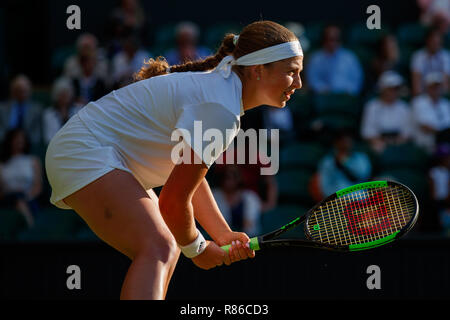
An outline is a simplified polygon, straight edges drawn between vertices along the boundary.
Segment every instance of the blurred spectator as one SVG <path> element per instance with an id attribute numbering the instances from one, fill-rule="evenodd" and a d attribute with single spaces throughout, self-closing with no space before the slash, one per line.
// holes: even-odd
<path id="1" fill-rule="evenodd" d="M 122 25 L 124 29 L 131 31 L 139 35 L 145 25 L 146 19 L 144 11 L 141 6 L 139 0 L 120 0 L 118 6 L 112 11 L 111 16 L 112 17 Z"/>
<path id="2" fill-rule="evenodd" d="M 335 92 L 348 93 L 354 95 L 359 94 L 363 83 L 363 71 L 356 55 L 351 51 L 341 47 L 341 31 L 339 27 L 334 25 L 329 25 L 323 30 L 322 44 L 322 48 L 316 52 L 312 53 L 309 63 L 306 69 L 306 74 L 309 86 L 312 90 L 318 93 Z"/>
<path id="3" fill-rule="evenodd" d="M 191 22 L 182 22 L 177 25 L 176 30 L 176 48 L 168 51 L 165 55 L 166 60 L 168 61 L 169 65 L 173 65 L 182 64 L 189 61 L 193 61 L 205 58 L 213 54 L 210 49 L 201 46 L 197 46 L 199 35 L 199 27 L 195 24 Z"/>
<path id="4" fill-rule="evenodd" d="M 34 222 L 34 216 L 38 213 L 39 207 L 37 199 L 41 193 L 42 189 L 42 167 L 39 158 L 29 154 L 29 142 L 25 131 L 21 129 L 12 129 L 6 133 L 2 146 L 2 152 L 0 166 L 0 202 L 2 206 L 12 207 L 19 211 L 24 217 L 30 228 Z"/>
<path id="5" fill-rule="evenodd" d="M 111 61 L 114 56 L 122 50 L 122 40 L 123 36 L 127 31 L 122 21 L 119 17 L 115 16 L 113 11 L 113 14 L 108 17 L 108 20 L 105 26 L 104 46 L 105 50 L 106 60 Z"/>
<path id="6" fill-rule="evenodd" d="M 139 41 L 148 38 L 148 31 L 146 27 L 147 20 L 139 1 L 133 0 L 119 0 L 117 6 L 113 9 L 108 18 L 106 25 L 104 44 L 107 54 L 107 58 L 111 61 L 116 54 L 123 50 L 123 39 L 126 35 L 135 34 Z"/>
<path id="7" fill-rule="evenodd" d="M 123 49 L 118 54 L 114 56 L 112 63 L 112 70 L 115 88 L 121 87 L 130 83 L 133 81 L 133 74 L 138 71 L 144 65 L 144 60 L 148 60 L 152 56 L 147 51 L 142 49 L 140 45 L 140 41 L 135 34 L 130 34 L 123 38 Z"/>
<path id="8" fill-rule="evenodd" d="M 24 75 L 17 75 L 12 81 L 10 87 L 10 100 L 0 106 L 0 138 L 2 138 L 8 129 L 23 128 L 30 138 L 33 150 L 37 150 L 41 144 L 42 134 L 42 106 L 31 99 L 32 93 L 32 84 L 28 77 Z"/>
<path id="9" fill-rule="evenodd" d="M 55 81 L 52 91 L 52 97 L 53 105 L 50 107 L 45 109 L 43 115 L 43 131 L 45 144 L 48 145 L 51 139 L 57 132 L 68 120 L 71 117 L 79 111 L 83 107 L 74 104 L 74 89 L 71 81 L 66 78 L 60 78 Z"/>
<path id="10" fill-rule="evenodd" d="M 421 11 L 420 16 L 420 20 L 422 24 L 426 26 L 430 26 L 438 28 L 443 34 L 447 33 L 450 25 L 450 0 L 417 0 L 417 3 Z"/>
<path id="11" fill-rule="evenodd" d="M 261 209 L 261 203 L 257 194 L 251 190 L 245 188 L 242 182 L 242 175 L 239 166 L 235 165 L 224 165 L 219 174 L 218 188 L 214 188 L 212 191 L 219 208 L 225 219 L 233 230 L 245 232 L 250 236 L 256 236 L 260 231 Z"/>
<path id="12" fill-rule="evenodd" d="M 430 154 L 434 151 L 436 136 L 441 132 L 450 128 L 450 102 L 442 96 L 442 91 L 443 77 L 442 73 L 428 73 L 425 78 L 426 92 L 412 100 L 412 110 L 413 122 L 415 127 L 413 131 L 413 138 L 416 144 L 425 148 Z"/>
<path id="13" fill-rule="evenodd" d="M 77 40 L 77 53 L 66 60 L 64 67 L 64 76 L 71 78 L 77 78 L 81 77 L 83 73 L 82 62 L 84 60 L 88 57 L 94 56 L 96 62 L 94 66 L 94 72 L 95 76 L 104 80 L 108 79 L 108 62 L 104 56 L 102 50 L 98 47 L 98 43 L 97 39 L 94 35 L 87 33 L 83 33 Z"/>
<path id="14" fill-rule="evenodd" d="M 332 153 L 327 155 L 320 161 L 318 169 L 320 185 L 321 190 L 323 195 L 328 196 L 339 190 L 355 184 L 367 181 L 371 176 L 372 167 L 369 157 L 364 153 L 353 150 L 353 138 L 350 132 L 344 130 L 335 134 L 333 145 L 334 145 Z"/>
<path id="15" fill-rule="evenodd" d="M 75 102 L 78 104 L 84 105 L 91 101 L 94 101 L 100 98 L 107 93 L 106 85 L 104 81 L 95 73 L 95 68 L 97 63 L 96 56 L 92 54 L 84 56 L 80 59 L 81 74 L 77 77 L 73 78 L 72 79 L 75 95 Z"/>
<path id="16" fill-rule="evenodd" d="M 290 141 L 295 138 L 295 134 L 293 117 L 292 113 L 289 108 L 278 108 L 268 107 L 264 108 L 263 117 L 264 128 L 268 129 L 268 136 L 270 141 L 271 134 L 270 130 L 274 129 L 278 129 L 279 131 L 280 144 L 284 144 Z"/>
<path id="17" fill-rule="evenodd" d="M 429 177 L 431 193 L 432 197 L 437 209 L 441 226 L 447 236 L 450 236 L 450 176 L 449 172 L 450 166 L 450 144 L 442 144 L 437 147 L 435 155 L 436 163 L 429 171 Z"/>
<path id="18" fill-rule="evenodd" d="M 391 143 L 404 143 L 410 138 L 412 125 L 411 122 L 411 113 L 407 104 L 399 98 L 399 93 L 403 80 L 401 76 L 393 71 L 387 71 L 380 76 L 378 83 L 378 87 L 380 92 L 379 97 L 368 101 L 364 108 L 363 113 L 361 127 L 361 136 L 369 142 L 371 146 L 375 151 L 380 152 L 384 149 L 385 145 Z"/>
<path id="19" fill-rule="evenodd" d="M 376 54 L 372 62 L 372 72 L 369 76 L 372 83 L 375 85 L 382 73 L 389 70 L 398 71 L 398 68 L 400 59 L 399 48 L 397 40 L 395 36 L 391 34 L 389 34 L 382 37 L 379 41 L 377 47 Z"/>
<path id="20" fill-rule="evenodd" d="M 446 92 L 448 89 L 448 78 L 450 74 L 450 55 L 448 51 L 442 48 L 442 35 L 437 29 L 432 29 L 427 32 L 425 40 L 425 47 L 415 52 L 412 57 L 411 62 L 412 92 L 414 96 L 423 93 L 424 89 L 424 79 L 427 74 L 433 72 L 444 72 L 444 80 L 443 87 Z"/>

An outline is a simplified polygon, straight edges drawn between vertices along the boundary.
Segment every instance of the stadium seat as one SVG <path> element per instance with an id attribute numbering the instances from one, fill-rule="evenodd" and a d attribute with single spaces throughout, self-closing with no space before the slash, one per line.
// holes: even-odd
<path id="1" fill-rule="evenodd" d="M 397 38 L 400 44 L 405 45 L 411 46 L 416 48 L 420 47 L 424 45 L 424 40 L 426 31 L 426 27 L 419 23 L 408 23 L 398 27 L 397 32 Z"/>
<path id="2" fill-rule="evenodd" d="M 316 114 L 313 122 L 322 124 L 325 127 L 332 130 L 346 128 L 346 129 L 357 130 L 359 124 L 359 120 L 361 109 L 359 98 L 351 95 L 340 93 L 330 93 L 326 94 L 317 94 L 314 98 L 314 103 Z"/>
<path id="3" fill-rule="evenodd" d="M 52 103 L 50 89 L 44 89 L 46 88 L 40 89 L 34 88 L 33 91 L 32 96 L 32 100 L 33 100 L 39 103 L 44 108 L 45 108 L 49 107 Z"/>
<path id="4" fill-rule="evenodd" d="M 382 29 L 368 29 L 366 23 L 359 23 L 350 27 L 348 32 L 346 41 L 348 45 L 353 46 L 366 46 L 364 47 L 370 46 L 374 47 L 381 38 L 385 35 L 389 33 L 389 28 L 384 23 Z"/>
<path id="5" fill-rule="evenodd" d="M 306 169 L 315 170 L 318 163 L 325 153 L 326 151 L 323 146 L 319 143 L 299 143 L 295 143 L 287 145 L 280 151 L 280 166 L 282 170 L 289 169 Z"/>
<path id="6" fill-rule="evenodd" d="M 448 99 L 449 101 L 450 99 L 450 92 L 448 92 L 444 94 L 444 98 Z"/>
<path id="7" fill-rule="evenodd" d="M 44 167 L 45 163 L 45 157 L 48 145 L 47 145 L 43 142 L 41 142 L 32 150 L 34 155 L 38 157 L 41 161 L 41 163 Z"/>
<path id="8" fill-rule="evenodd" d="M 311 96 L 307 91 L 300 90 L 293 94 L 289 100 L 286 105 L 292 113 L 294 124 L 294 130 L 297 137 L 303 137 L 307 135 L 310 130 L 310 124 L 314 117 L 314 107 L 313 102 Z"/>
<path id="9" fill-rule="evenodd" d="M 313 170 L 303 169 L 291 169 L 287 170 L 281 170 L 277 173 L 276 178 L 278 189 L 280 203 L 293 204 L 300 204 L 309 205 L 312 203 L 312 199 L 308 189 L 309 182 L 314 172 Z"/>
<path id="10" fill-rule="evenodd" d="M 310 208 L 300 206 L 290 205 L 281 205 L 269 211 L 264 213 L 262 217 L 262 234 L 270 232 L 288 223 L 294 219 L 306 213 Z M 283 238 L 295 237 L 295 238 L 304 236 L 303 224 L 283 234 Z"/>
<path id="11" fill-rule="evenodd" d="M 373 173 L 377 170 L 378 166 L 379 155 L 375 152 L 367 141 L 363 140 L 355 140 L 353 146 L 354 146 L 354 150 L 360 152 L 364 153 L 369 157 L 372 167 L 372 173 Z"/>
<path id="12" fill-rule="evenodd" d="M 63 70 L 66 59 L 70 57 L 72 55 L 76 53 L 76 47 L 73 45 L 69 45 L 67 46 L 63 46 L 58 48 L 54 50 L 51 59 L 51 64 L 53 72 L 55 75 L 59 75 Z"/>
<path id="13" fill-rule="evenodd" d="M 447 33 L 444 39 L 444 47 L 448 50 L 450 50 L 450 33 Z"/>
<path id="14" fill-rule="evenodd" d="M 358 116 L 361 110 L 360 105 L 359 98 L 355 96 L 347 94 L 341 93 L 328 93 L 326 94 L 317 94 L 314 98 L 314 102 L 316 110 L 319 114 L 323 114 L 333 112 L 345 114 L 352 116 Z"/>
<path id="15" fill-rule="evenodd" d="M 384 179 L 396 181 L 401 183 L 405 185 L 411 189 L 415 193 L 418 198 L 423 198 L 428 196 L 428 190 L 429 190 L 426 176 L 423 172 L 419 171 L 415 171 L 407 168 L 398 168 L 400 169 L 385 170 L 376 176 L 379 179 Z"/>
<path id="16" fill-rule="evenodd" d="M 305 27 L 305 34 L 306 38 L 310 41 L 310 47 L 309 51 L 311 52 L 319 47 L 320 47 L 320 45 L 322 34 L 323 29 L 325 25 L 325 23 L 321 22 L 316 22 L 314 23 L 306 24 Z"/>
<path id="17" fill-rule="evenodd" d="M 417 49 L 414 47 L 410 45 L 400 44 L 399 47 L 399 61 L 398 70 L 399 72 L 406 80 L 409 79 L 410 74 L 410 70 L 411 60 L 412 56 Z"/>
<path id="18" fill-rule="evenodd" d="M 224 36 L 228 33 L 239 34 L 241 28 L 238 24 L 231 22 L 224 22 L 212 25 L 205 29 L 205 33 L 203 37 L 203 44 L 209 48 L 214 51 L 219 47 L 222 40 Z"/>
<path id="19" fill-rule="evenodd" d="M 339 113 L 333 112 L 329 112 L 331 113 L 326 113 L 322 114 L 315 118 L 315 122 L 320 124 L 326 128 L 330 130 L 348 129 L 355 132 L 359 126 L 359 122 L 357 117 L 347 115 Z"/>
<path id="20" fill-rule="evenodd" d="M 368 72 L 375 54 L 373 49 L 363 45 L 353 45 L 348 47 L 349 51 L 350 50 L 357 56 L 362 68 L 367 72 Z"/>
<path id="21" fill-rule="evenodd" d="M 311 116 L 313 112 L 313 102 L 310 94 L 306 91 L 299 90 L 295 92 L 290 98 L 290 99 L 287 103 L 287 107 L 290 109 L 294 116 L 296 116 L 301 119 L 303 119 Z"/>
<path id="22" fill-rule="evenodd" d="M 175 40 L 175 32 L 176 24 L 174 23 L 168 23 L 157 28 L 155 32 L 155 42 L 160 45 L 173 45 Z"/>
<path id="23" fill-rule="evenodd" d="M 153 55 L 157 56 L 164 55 L 166 51 L 175 46 L 175 33 L 176 23 L 168 23 L 155 29 L 154 44 L 149 50 Z"/>
<path id="24" fill-rule="evenodd" d="M 43 208 L 37 218 L 34 227 L 19 234 L 18 239 L 25 242 L 30 241 L 73 241 L 77 232 L 85 225 L 84 221 L 72 210 L 62 210 L 57 208 L 48 207 L 50 208 Z"/>
<path id="25" fill-rule="evenodd" d="M 0 209 L 0 241 L 14 241 L 19 233 L 27 228 L 26 222 L 23 216 L 18 211 L 11 209 Z"/>
<path id="26" fill-rule="evenodd" d="M 148 51 L 151 55 L 151 58 L 155 59 L 160 56 L 165 57 L 165 56 L 169 50 L 170 50 L 174 47 L 173 46 L 169 47 L 166 45 L 155 45 L 157 44 L 150 46 L 146 47 L 147 53 Z"/>
<path id="27" fill-rule="evenodd" d="M 407 143 L 399 145 L 390 145 L 386 147 L 386 148 L 380 156 L 379 160 L 380 170 L 386 170 L 402 168 L 408 168 L 411 170 L 415 170 L 422 171 L 426 169 L 428 160 L 428 156 L 426 152 L 421 148 L 412 143 Z"/>

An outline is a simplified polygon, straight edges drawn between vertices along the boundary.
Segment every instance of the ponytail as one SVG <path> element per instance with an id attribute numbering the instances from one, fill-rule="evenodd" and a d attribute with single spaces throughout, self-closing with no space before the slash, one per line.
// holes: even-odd
<path id="1" fill-rule="evenodd" d="M 138 72 L 134 74 L 134 81 L 138 81 L 153 77 L 155 76 L 167 74 L 168 72 L 169 65 L 165 59 L 165 58 L 160 56 L 155 59 L 149 59 L 148 61 L 144 61 L 144 65 Z"/>
<path id="2" fill-rule="evenodd" d="M 225 56 L 232 54 L 235 48 L 233 40 L 234 38 L 234 34 L 227 34 L 224 38 L 221 45 L 215 55 L 206 58 L 202 60 L 194 61 L 190 61 L 183 64 L 170 66 L 163 56 L 158 57 L 155 59 L 149 59 L 148 61 L 144 61 L 144 65 L 134 76 L 135 81 L 139 81 L 160 75 L 177 72 L 198 71 L 207 71 L 215 68 Z"/>

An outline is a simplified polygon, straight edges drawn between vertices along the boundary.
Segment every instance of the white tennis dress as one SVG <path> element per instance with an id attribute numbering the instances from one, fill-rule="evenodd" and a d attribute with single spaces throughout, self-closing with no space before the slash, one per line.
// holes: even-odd
<path id="1" fill-rule="evenodd" d="M 50 202 L 59 208 L 70 209 L 62 200 L 115 168 L 131 172 L 145 190 L 164 185 L 175 165 L 171 157 L 172 148 L 179 143 L 171 138 L 175 128 L 188 130 L 192 138 L 194 134 L 194 121 L 201 121 L 202 130 L 215 129 L 220 131 L 224 138 L 222 152 L 226 150 L 240 129 L 240 118 L 243 114 L 242 99 L 242 84 L 238 76 L 233 71 L 231 77 L 225 78 L 218 72 L 185 72 L 159 76 L 137 82 L 112 92 L 98 100 L 87 104 L 60 129 L 49 143 L 45 160 L 47 175 L 52 191 Z M 219 157 L 220 153 L 207 158 L 201 157 L 208 167 Z M 183 133 L 186 143 L 190 144 Z"/>

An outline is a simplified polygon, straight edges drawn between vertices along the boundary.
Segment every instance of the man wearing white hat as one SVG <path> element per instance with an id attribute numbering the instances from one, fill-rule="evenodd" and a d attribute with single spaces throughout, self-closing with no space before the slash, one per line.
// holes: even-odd
<path id="1" fill-rule="evenodd" d="M 361 129 L 361 136 L 370 143 L 373 149 L 380 153 L 388 143 L 401 143 L 406 141 L 410 136 L 411 130 L 410 111 L 406 103 L 399 98 L 399 91 L 403 81 L 402 77 L 394 71 L 386 71 L 380 77 L 378 81 L 379 97 L 372 99 L 365 105 L 362 118 Z"/>
<path id="2" fill-rule="evenodd" d="M 425 93 L 415 98 L 412 102 L 412 111 L 414 127 L 413 138 L 416 143 L 424 148 L 431 153 L 434 150 L 436 137 L 438 133 L 450 128 L 450 106 L 449 101 L 442 96 L 442 88 L 444 81 L 444 75 L 438 72 L 434 72 L 426 75 L 424 80 L 426 89 Z"/>

